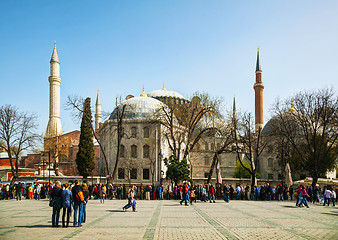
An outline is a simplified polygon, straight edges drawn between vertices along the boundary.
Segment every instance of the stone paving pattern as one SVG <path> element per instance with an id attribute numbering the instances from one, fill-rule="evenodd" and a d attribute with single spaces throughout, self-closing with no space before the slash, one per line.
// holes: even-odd
<path id="1" fill-rule="evenodd" d="M 104 204 L 100 204 L 98 200 L 91 200 L 87 207 L 87 221 L 82 228 L 71 227 L 67 228 L 51 228 L 51 210 L 47 200 L 24 200 L 20 201 L 10 200 L 0 202 L 0 239 L 110 239 L 209 239 L 279 239 L 321 239 L 338 240 L 338 207 L 325 207 L 311 204 L 309 209 L 295 207 L 295 203 L 290 201 L 278 202 L 232 201 L 228 204 L 220 200 L 215 203 L 198 203 L 191 206 L 182 206 L 176 201 L 137 201 L 137 212 L 128 211 L 123 213 L 122 207 L 127 201 L 107 200 Z"/>

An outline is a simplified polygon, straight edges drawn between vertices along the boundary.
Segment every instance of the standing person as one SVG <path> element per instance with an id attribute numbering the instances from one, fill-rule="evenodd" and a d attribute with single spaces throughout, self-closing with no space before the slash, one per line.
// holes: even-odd
<path id="1" fill-rule="evenodd" d="M 313 197 L 312 201 L 313 205 L 315 202 L 319 202 L 319 191 L 317 187 L 318 186 L 316 186 L 313 191 Z"/>
<path id="2" fill-rule="evenodd" d="M 20 182 L 18 183 L 20 184 L 17 184 L 16 188 L 15 192 L 16 190 L 16 196 L 18 202 L 20 200 L 21 202 L 22 192 L 22 186 Z"/>
<path id="3" fill-rule="evenodd" d="M 40 200 L 41 188 L 40 184 L 37 184 L 36 189 L 37 198 L 35 199 Z"/>
<path id="4" fill-rule="evenodd" d="M 240 197 L 241 189 L 239 185 L 236 187 L 236 200 L 240 200 Z"/>
<path id="5" fill-rule="evenodd" d="M 178 188 L 175 184 L 174 191 L 174 200 L 178 200 Z"/>
<path id="6" fill-rule="evenodd" d="M 61 195 L 62 191 L 61 186 L 61 182 L 57 181 L 56 181 L 55 185 L 52 191 L 50 201 L 52 201 L 53 208 L 52 219 L 52 227 L 58 227 L 59 225 L 59 218 L 60 212 L 62 205 L 62 200 Z"/>
<path id="7" fill-rule="evenodd" d="M 152 188 L 152 200 L 155 200 L 156 198 L 156 187 L 155 183 L 153 183 Z"/>
<path id="8" fill-rule="evenodd" d="M 294 187 L 290 186 L 289 190 L 289 194 L 292 201 L 293 199 L 293 188 Z"/>
<path id="9" fill-rule="evenodd" d="M 203 185 L 201 195 L 202 193 L 201 200 L 202 201 L 206 202 L 207 200 L 207 194 L 206 187 L 207 186 Z"/>
<path id="10" fill-rule="evenodd" d="M 172 191 L 170 183 L 167 188 L 167 200 L 170 200 L 171 193 Z"/>
<path id="11" fill-rule="evenodd" d="M 230 183 L 229 192 L 230 190 L 230 200 L 233 200 L 234 189 Z"/>
<path id="12" fill-rule="evenodd" d="M 140 189 L 140 200 L 144 200 L 144 196 L 145 190 L 143 185 L 141 182 Z"/>
<path id="13" fill-rule="evenodd" d="M 257 186 L 255 186 L 255 201 L 258 201 L 259 199 L 259 187 Z"/>
<path id="14" fill-rule="evenodd" d="M 182 200 L 180 202 L 181 206 L 184 200 L 185 203 L 185 206 L 188 206 L 187 200 L 188 198 L 188 187 L 186 182 L 184 182 L 184 184 L 182 188 Z"/>
<path id="15" fill-rule="evenodd" d="M 132 207 L 132 208 L 135 213 L 136 209 L 136 203 L 134 197 L 134 193 L 135 193 L 134 189 L 134 185 L 131 185 L 129 190 L 128 191 L 128 203 L 123 207 L 123 211 L 127 211 L 125 210 L 131 207 Z"/>
<path id="16" fill-rule="evenodd" d="M 193 205 L 193 203 L 192 203 L 195 199 L 196 197 L 195 190 L 193 187 L 190 192 L 190 205 Z"/>
<path id="17" fill-rule="evenodd" d="M 82 227 L 82 223 L 83 207 L 84 197 L 83 190 L 82 186 L 79 185 L 79 181 L 77 180 L 75 180 L 75 185 L 72 189 L 72 193 L 74 205 L 74 227 L 79 226 L 77 227 Z"/>
<path id="18" fill-rule="evenodd" d="M 159 200 L 163 200 L 163 187 L 161 184 L 158 189 L 159 196 Z"/>
<path id="19" fill-rule="evenodd" d="M 333 207 L 335 207 L 336 197 L 336 191 L 334 188 L 332 191 L 332 196 L 331 194 L 332 198 L 330 199 L 332 199 Z"/>
<path id="20" fill-rule="evenodd" d="M 228 184 L 224 184 L 223 190 L 224 200 L 225 202 L 229 203 L 229 193 L 230 191 L 228 186 L 226 185 Z"/>
<path id="21" fill-rule="evenodd" d="M 105 196 L 106 192 L 104 187 L 102 184 L 99 189 L 100 203 L 103 203 L 104 205 Z"/>
<path id="22" fill-rule="evenodd" d="M 89 196 L 89 190 L 87 189 L 87 185 L 88 184 L 84 183 L 82 185 L 84 197 L 83 208 L 83 214 L 82 223 L 85 223 L 86 221 L 86 207 L 88 202 Z"/>
<path id="23" fill-rule="evenodd" d="M 324 200 L 325 198 L 324 203 L 323 207 L 324 205 L 325 207 L 326 202 L 328 206 L 329 206 L 332 193 L 329 187 L 328 186 L 326 190 L 325 188 L 324 195 Z"/>
<path id="24" fill-rule="evenodd" d="M 282 200 L 283 201 L 284 201 L 283 196 L 283 188 L 281 184 L 278 186 L 277 192 L 278 190 L 278 201 Z"/>
<path id="25" fill-rule="evenodd" d="M 89 193 L 89 200 L 91 200 L 91 198 L 93 191 L 93 185 L 89 185 L 88 189 Z"/>
<path id="26" fill-rule="evenodd" d="M 69 189 L 69 184 L 67 183 L 65 183 L 64 186 L 65 189 L 61 192 L 62 204 L 63 209 L 62 218 L 62 227 L 64 228 L 69 226 L 69 223 L 71 211 L 71 205 L 73 200 L 72 193 Z M 65 217 L 67 214 L 67 220 L 65 223 Z"/>
<path id="27" fill-rule="evenodd" d="M 150 196 L 151 188 L 149 185 L 147 185 L 145 190 L 146 192 L 146 200 L 150 200 Z"/>
<path id="28" fill-rule="evenodd" d="M 28 188 L 28 199 L 32 199 L 33 197 L 33 188 L 31 183 Z"/>
<path id="29" fill-rule="evenodd" d="M 209 200 L 211 204 L 212 200 L 214 204 L 215 202 L 215 190 L 213 186 L 214 185 L 210 185 L 209 191 L 210 193 L 210 200 Z"/>

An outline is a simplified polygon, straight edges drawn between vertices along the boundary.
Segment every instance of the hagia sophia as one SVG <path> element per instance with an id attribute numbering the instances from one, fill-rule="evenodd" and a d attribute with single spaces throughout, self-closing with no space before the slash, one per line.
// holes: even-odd
<path id="1" fill-rule="evenodd" d="M 152 118 L 157 109 L 168 104 L 183 104 L 190 101 L 176 91 L 166 89 L 163 83 L 163 88 L 146 93 L 144 87 L 140 96 L 128 95 L 119 107 L 125 105 L 126 107 L 123 124 L 123 129 L 127 137 L 122 138 L 120 153 L 120 159 L 114 183 L 131 182 L 137 184 L 142 183 L 161 182 L 165 177 L 166 167 L 163 160 L 172 154 L 167 141 L 164 136 L 161 124 L 152 122 Z M 21 158 L 21 169 L 35 169 L 35 176 L 46 176 L 47 172 L 55 177 L 79 176 L 75 160 L 79 142 L 80 132 L 77 130 L 63 134 L 60 111 L 60 90 L 61 86 L 60 63 L 55 43 L 50 63 L 49 90 L 49 119 L 44 138 L 44 152 L 29 154 Z M 208 176 L 214 152 L 221 143 L 221 139 L 206 137 L 200 140 L 189 156 L 191 167 L 191 179 L 198 182 L 205 182 Z M 109 168 L 114 166 L 116 155 L 116 108 L 107 121 L 102 121 L 101 103 L 98 91 L 95 106 L 95 129 L 100 138 L 108 160 Z M 263 111 L 263 93 L 264 85 L 262 81 L 262 71 L 258 49 L 255 73 L 256 79 L 253 86 L 255 94 L 255 129 L 262 128 L 264 133 Z M 262 154 L 259 164 L 260 179 L 271 181 L 282 180 L 281 169 L 278 165 L 277 157 L 271 152 L 267 151 Z M 222 179 L 232 179 L 236 166 L 236 153 L 221 153 L 219 164 L 219 174 Z M 96 166 L 92 176 L 105 178 L 108 174 L 107 165 L 104 161 L 97 142 L 94 140 Z M 216 179 L 215 173 L 213 173 L 212 180 Z M 236 107 L 234 98 L 234 112 Z"/>

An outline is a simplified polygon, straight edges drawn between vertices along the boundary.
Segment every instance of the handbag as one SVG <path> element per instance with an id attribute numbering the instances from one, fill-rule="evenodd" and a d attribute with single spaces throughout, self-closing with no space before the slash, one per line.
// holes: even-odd
<path id="1" fill-rule="evenodd" d="M 49 202 L 49 206 L 52 207 L 54 206 L 54 200 L 50 200 Z"/>

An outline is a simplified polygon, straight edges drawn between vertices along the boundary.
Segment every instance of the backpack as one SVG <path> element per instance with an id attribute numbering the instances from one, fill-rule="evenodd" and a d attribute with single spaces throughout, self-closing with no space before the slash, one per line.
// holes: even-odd
<path id="1" fill-rule="evenodd" d="M 82 191 L 81 191 L 77 193 L 75 197 L 76 197 L 76 201 L 79 202 L 83 202 L 84 200 L 84 195 Z"/>

